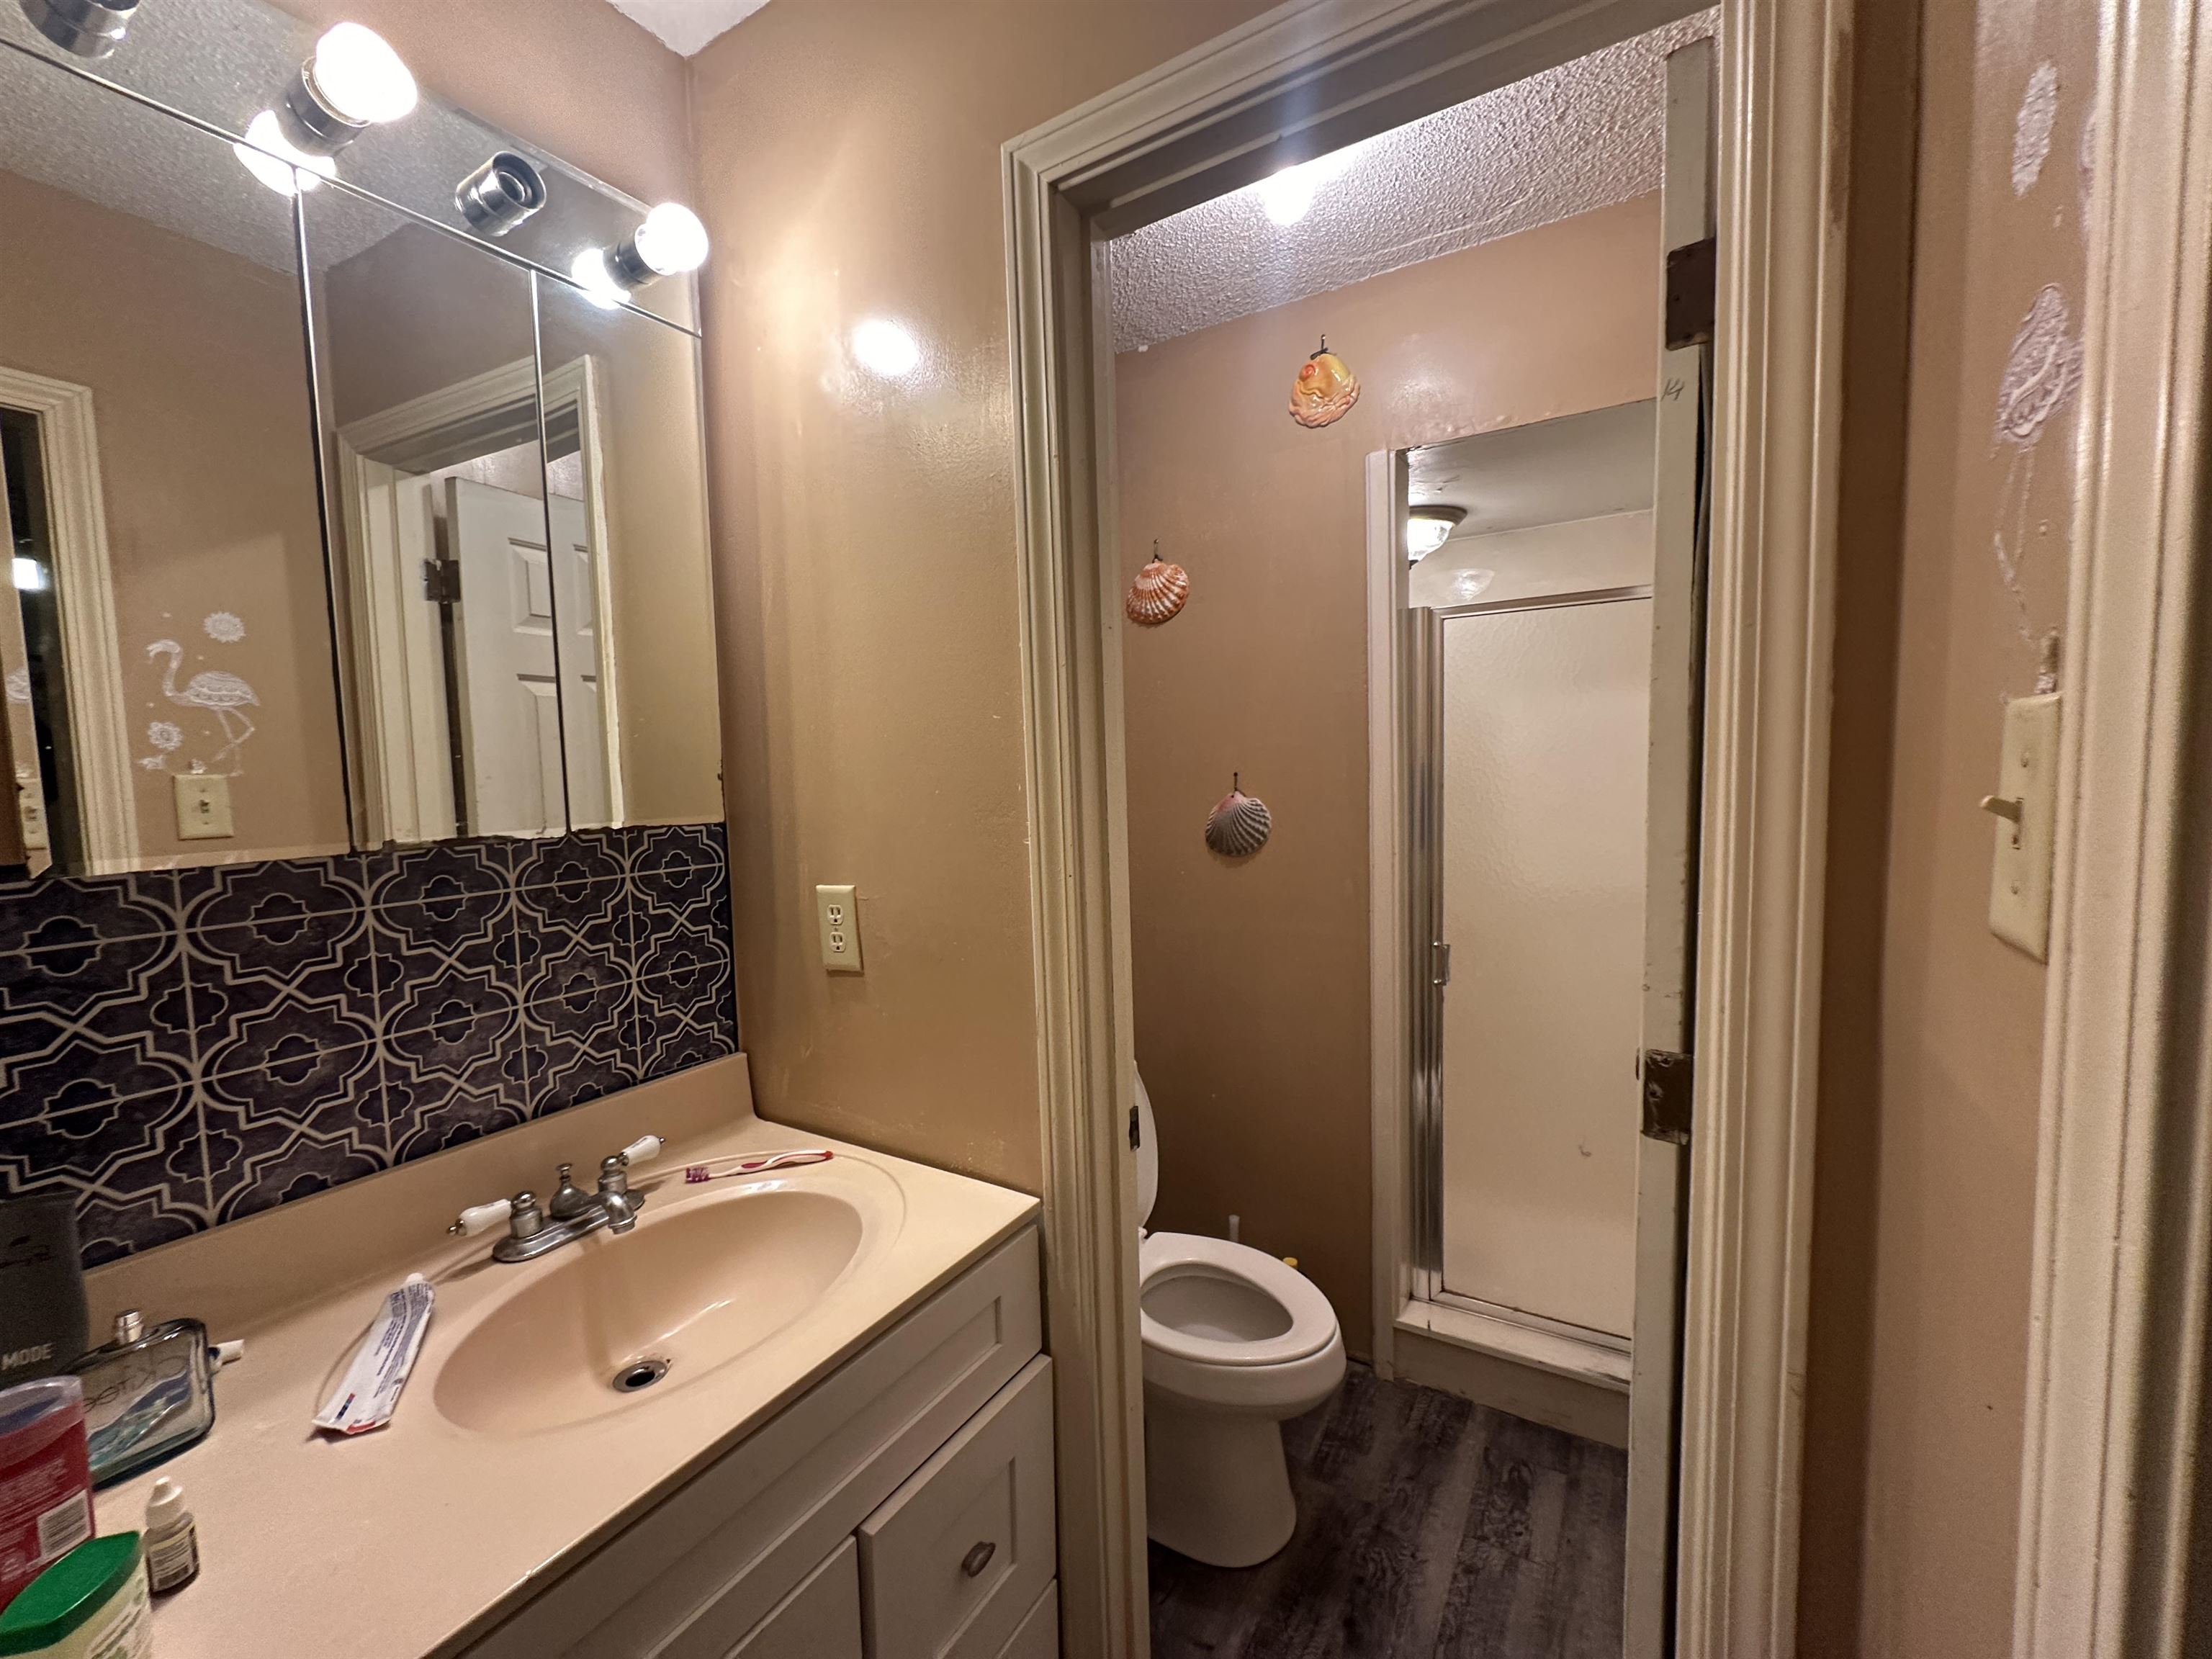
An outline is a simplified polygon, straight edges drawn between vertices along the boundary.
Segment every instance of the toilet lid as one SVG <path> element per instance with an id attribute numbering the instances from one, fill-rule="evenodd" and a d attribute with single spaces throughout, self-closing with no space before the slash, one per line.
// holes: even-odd
<path id="1" fill-rule="evenodd" d="M 1332 1304 L 1310 1279 L 1277 1258 L 1238 1243 L 1202 1236 L 1162 1233 L 1146 1237 L 1139 1244 L 1139 1305 L 1142 1342 L 1148 1347 L 1199 1363 L 1230 1366 L 1252 1366 L 1282 1364 L 1307 1358 L 1329 1346 L 1340 1330 Z M 1145 1293 L 1162 1279 L 1185 1273 L 1209 1273 L 1236 1279 L 1273 1300 L 1287 1316 L 1288 1328 L 1275 1335 L 1255 1340 L 1241 1340 L 1200 1334 L 1167 1324 L 1144 1310 Z"/>

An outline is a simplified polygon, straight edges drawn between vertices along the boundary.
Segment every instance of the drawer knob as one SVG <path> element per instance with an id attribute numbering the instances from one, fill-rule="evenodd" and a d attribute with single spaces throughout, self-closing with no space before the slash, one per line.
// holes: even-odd
<path id="1" fill-rule="evenodd" d="M 963 1559 L 961 1565 L 963 1574 L 971 1578 L 977 1577 L 984 1571 L 995 1553 L 995 1543 L 989 1540 L 982 1540 L 974 1545 Z"/>

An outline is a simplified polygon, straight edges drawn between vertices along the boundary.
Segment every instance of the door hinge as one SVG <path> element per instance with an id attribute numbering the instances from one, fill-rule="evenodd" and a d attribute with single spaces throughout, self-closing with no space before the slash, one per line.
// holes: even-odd
<path id="1" fill-rule="evenodd" d="M 1438 988 L 1449 987 L 1451 976 L 1451 945 L 1448 941 L 1436 941 L 1431 944 L 1431 984 Z"/>
<path id="2" fill-rule="evenodd" d="M 1666 256 L 1664 346 L 1671 351 L 1713 340 L 1717 308 L 1717 240 L 1710 235 L 1698 241 L 1670 250 Z"/>
<path id="3" fill-rule="evenodd" d="M 1694 1066 L 1692 1055 L 1667 1050 L 1648 1049 L 1642 1054 L 1639 1068 L 1643 1108 L 1642 1134 L 1648 1138 L 1682 1145 L 1689 1142 L 1692 1126 Z"/>
<path id="4" fill-rule="evenodd" d="M 458 562 L 447 560 L 424 560 L 423 564 L 423 597 L 432 603 L 448 605 L 459 603 L 461 597 L 460 566 Z"/>
<path id="5" fill-rule="evenodd" d="M 1130 1147 L 1133 1150 L 1140 1147 L 1139 1109 L 1133 1103 L 1129 1109 L 1128 1127 L 1128 1137 Z"/>

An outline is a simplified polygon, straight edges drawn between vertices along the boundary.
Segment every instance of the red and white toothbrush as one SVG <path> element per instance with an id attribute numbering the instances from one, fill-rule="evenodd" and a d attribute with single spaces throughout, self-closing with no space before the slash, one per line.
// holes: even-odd
<path id="1" fill-rule="evenodd" d="M 724 1158 L 687 1166 L 683 1173 L 686 1184 L 696 1184 L 715 1179 L 748 1176 L 774 1170 L 800 1167 L 829 1161 L 834 1154 L 824 1149 L 788 1151 L 746 1158 Z"/>

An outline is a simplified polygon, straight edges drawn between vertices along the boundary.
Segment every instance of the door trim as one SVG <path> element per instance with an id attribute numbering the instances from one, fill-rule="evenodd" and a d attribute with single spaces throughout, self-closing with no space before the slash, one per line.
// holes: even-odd
<path id="1" fill-rule="evenodd" d="M 2212 1495 L 2198 1474 L 2208 1401 L 2204 1358 L 2212 1322 L 2212 905 L 2201 866 L 2212 819 L 2206 653 L 2212 648 L 2212 593 L 2205 578 L 2208 348 L 2212 331 L 2212 5 L 2203 0 L 2100 5 L 2100 55 L 2084 318 L 2082 398 L 2060 745 L 2061 805 L 2045 1012 L 2027 1387 L 2012 1650 L 2017 1659 L 2117 1659 L 2203 1650 L 2212 1615 L 2201 1564 L 2212 1529 Z"/>
<path id="2" fill-rule="evenodd" d="M 1670 0 L 1297 0 L 1007 144 L 1002 160 L 1016 445 L 1018 568 L 1048 1305 L 1058 1376 L 1063 1625 L 1069 1659 L 1145 1652 L 1146 1607 L 1133 1161 L 1126 1133 L 1133 1071 L 1123 752 L 1111 393 L 1102 240 L 1692 11 Z M 1686 1328 L 1680 1612 L 1680 1650 L 1709 1659 L 1785 1659 L 1793 1650 L 1818 1024 L 1848 159 L 1851 0 L 1723 0 L 1719 136 L 1719 275 L 1704 938 Z"/>
<path id="3" fill-rule="evenodd" d="M 0 403 L 38 418 L 70 716 L 70 729 L 87 874 L 115 874 L 138 867 L 139 841 L 128 700 L 123 678 L 93 392 L 89 387 L 0 365 Z"/>

